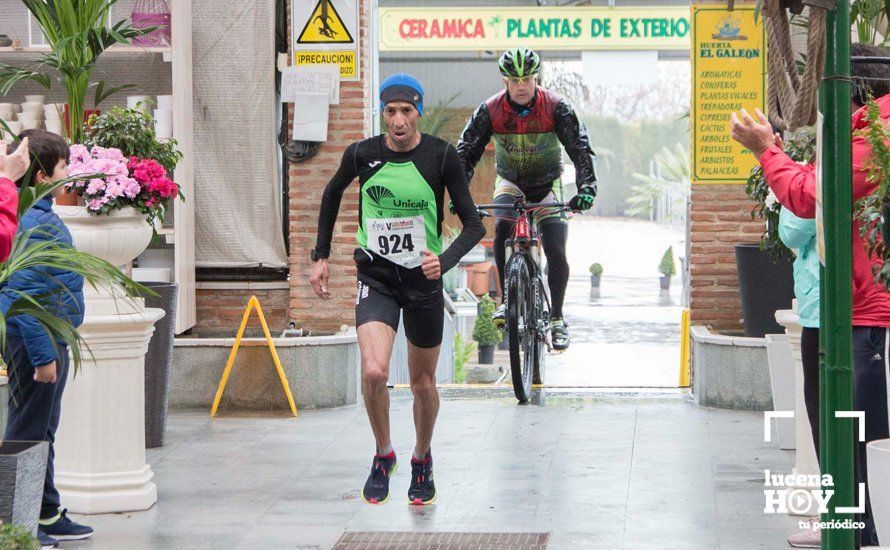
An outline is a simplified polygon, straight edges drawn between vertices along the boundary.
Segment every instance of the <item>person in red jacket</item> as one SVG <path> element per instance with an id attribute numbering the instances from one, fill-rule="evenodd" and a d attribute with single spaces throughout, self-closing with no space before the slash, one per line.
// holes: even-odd
<path id="1" fill-rule="evenodd" d="M 852 301 L 854 393 L 854 404 L 857 411 L 864 411 L 866 441 L 889 438 L 886 375 L 890 359 L 887 348 L 890 343 L 890 295 L 874 278 L 871 267 L 880 261 L 868 257 L 865 242 L 860 236 L 858 223 L 854 218 L 852 237 Z M 800 165 L 783 152 L 781 138 L 773 130 L 764 114 L 757 109 L 756 121 L 743 109 L 739 118 L 734 112 L 731 116 L 731 136 L 751 151 L 760 162 L 766 181 L 782 205 L 800 218 L 814 218 L 816 209 L 816 184 L 815 167 L 811 165 Z M 854 202 L 875 192 L 878 183 L 867 179 L 867 165 L 872 149 L 860 131 L 867 126 L 863 104 L 868 99 L 854 95 L 852 125 L 852 190 Z M 866 510 L 860 521 L 865 523 L 859 537 L 863 546 L 878 545 L 870 502 L 866 495 Z M 858 443 L 857 483 L 867 483 L 865 443 Z M 877 98 L 882 120 L 890 119 L 890 93 Z"/>
<path id="2" fill-rule="evenodd" d="M 14 183 L 16 181 L 26 174 L 30 163 L 28 144 L 28 138 L 25 138 L 20 146 L 13 154 L 7 155 L 7 145 L 6 141 L 0 141 L 0 263 L 8 258 L 11 251 L 12 241 L 16 233 L 18 225 L 17 215 L 18 201 L 18 191 Z"/>

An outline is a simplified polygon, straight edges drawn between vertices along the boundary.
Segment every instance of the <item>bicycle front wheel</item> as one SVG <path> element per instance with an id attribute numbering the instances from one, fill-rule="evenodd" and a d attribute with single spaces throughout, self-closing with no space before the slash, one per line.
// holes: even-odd
<path id="1" fill-rule="evenodd" d="M 531 395 L 531 388 L 537 360 L 535 323 L 537 318 L 535 294 L 528 263 L 528 258 L 522 254 L 513 254 L 507 264 L 505 281 L 507 302 L 506 321 L 509 340 L 509 350 L 514 393 L 520 403 L 526 403 Z"/>

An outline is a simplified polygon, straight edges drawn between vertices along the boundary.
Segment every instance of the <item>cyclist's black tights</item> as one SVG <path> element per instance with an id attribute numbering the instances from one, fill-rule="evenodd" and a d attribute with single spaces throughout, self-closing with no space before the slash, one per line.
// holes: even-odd
<path id="1" fill-rule="evenodd" d="M 541 221 L 538 227 L 540 233 L 541 241 L 548 264 L 548 278 L 551 300 L 551 318 L 561 318 L 565 293 L 569 277 L 569 267 L 566 255 L 566 247 L 568 228 L 566 221 L 560 218 L 548 218 Z M 506 259 L 505 248 L 506 240 L 511 239 L 514 221 L 499 218 L 496 223 L 494 244 L 495 258 L 502 290 L 504 287 L 504 271 Z M 496 214 L 498 216 L 515 216 L 514 213 L 503 211 Z"/>

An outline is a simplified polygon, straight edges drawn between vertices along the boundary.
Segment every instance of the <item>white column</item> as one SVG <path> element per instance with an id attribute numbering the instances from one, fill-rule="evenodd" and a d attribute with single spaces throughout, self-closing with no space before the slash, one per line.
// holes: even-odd
<path id="1" fill-rule="evenodd" d="M 776 312 L 776 321 L 785 328 L 792 350 L 795 366 L 795 438 L 796 444 L 795 469 L 799 474 L 808 475 L 818 475 L 820 472 L 805 402 L 804 393 L 802 357 L 801 352 L 801 341 L 802 327 L 799 323 L 799 318 L 796 312 L 792 310 L 782 310 Z M 814 505 L 806 515 L 816 515 L 817 511 Z M 812 487 L 798 487 L 807 490 Z"/>
<path id="2" fill-rule="evenodd" d="M 79 331 L 86 345 L 82 350 L 84 362 L 76 377 L 71 369 L 63 398 L 61 422 L 56 441 L 55 480 L 65 506 L 73 513 L 92 514 L 147 510 L 157 501 L 157 488 L 152 481 L 153 473 L 146 461 L 144 433 L 144 357 L 156 321 L 165 315 L 162 309 L 145 309 L 143 299 L 112 298 L 108 293 L 89 288 L 86 294 L 86 317 Z"/>

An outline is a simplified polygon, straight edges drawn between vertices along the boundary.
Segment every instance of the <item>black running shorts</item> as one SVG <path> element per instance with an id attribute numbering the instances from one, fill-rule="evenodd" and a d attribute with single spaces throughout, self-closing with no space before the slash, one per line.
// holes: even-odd
<path id="1" fill-rule="evenodd" d="M 442 280 L 430 280 L 425 277 L 421 267 L 407 269 L 361 248 L 356 248 L 354 256 L 358 271 L 358 293 L 356 299 L 356 326 L 375 321 L 383 322 L 397 331 L 402 314 L 407 340 L 419 348 L 432 348 L 441 344 L 443 332 L 444 314 L 444 304 Z"/>

